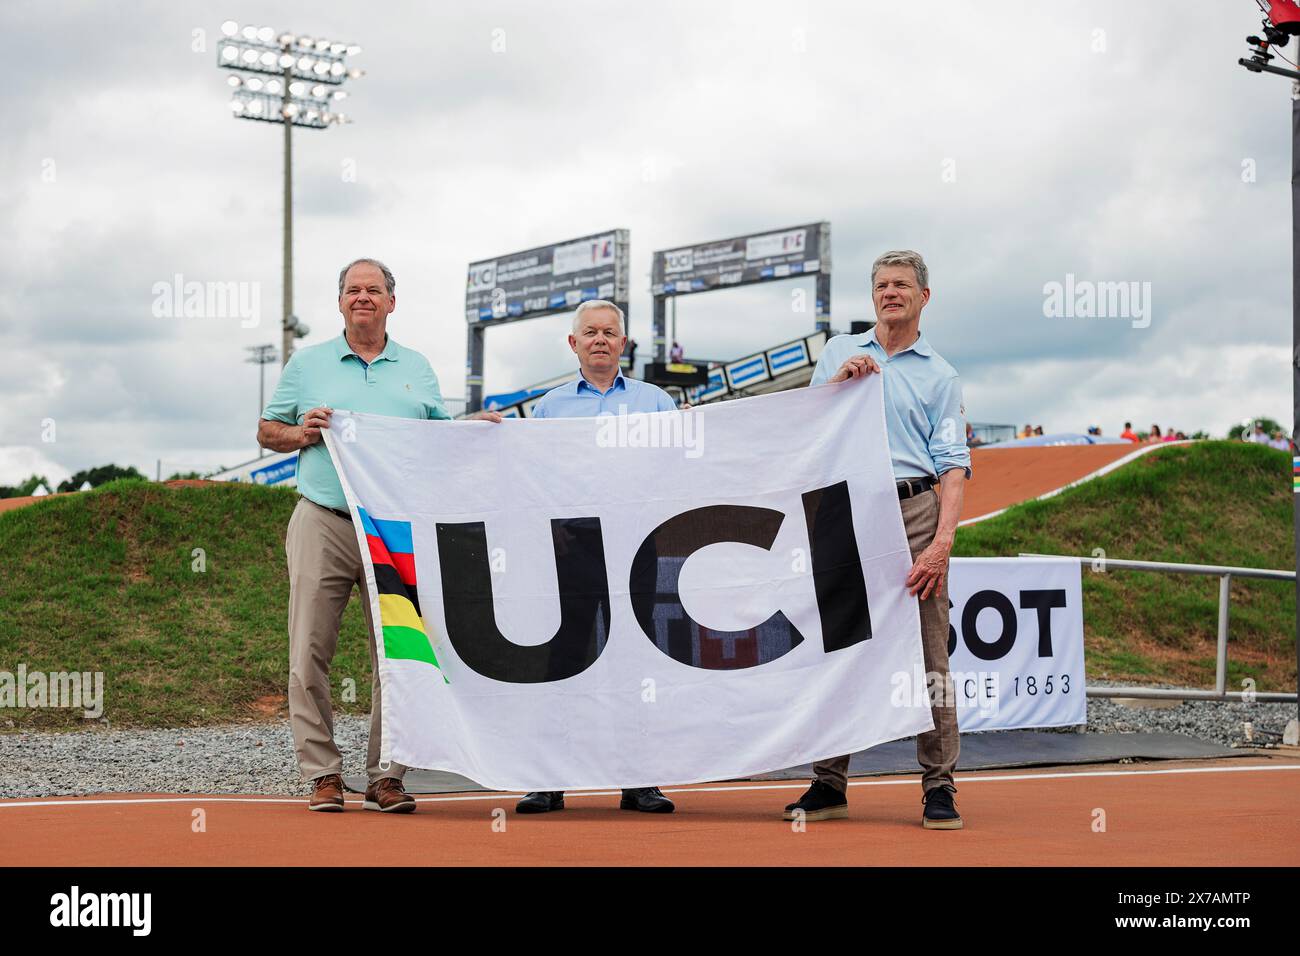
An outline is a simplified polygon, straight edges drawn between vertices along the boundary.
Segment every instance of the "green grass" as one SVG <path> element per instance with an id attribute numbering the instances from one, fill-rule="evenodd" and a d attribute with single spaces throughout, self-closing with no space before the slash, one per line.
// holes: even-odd
<path id="1" fill-rule="evenodd" d="M 177 489 L 129 479 L 0 514 L 0 671 L 104 671 L 106 717 L 116 726 L 180 726 L 264 718 L 284 711 L 287 680 L 287 580 L 282 538 L 297 497 L 292 492 L 236 483 Z M 1255 445 L 1221 442 L 1167 448 L 1047 501 L 1026 503 L 958 533 L 955 555 L 992 556 L 1032 552 L 1090 555 L 1099 547 L 1112 557 L 1294 569 L 1289 461 L 1286 454 Z M 1208 687 L 1213 684 L 1218 578 L 1117 571 L 1083 573 L 1088 676 Z M 1236 580 L 1232 589 L 1230 683 L 1253 677 L 1261 690 L 1295 687 L 1295 601 L 1291 583 Z M 331 675 L 336 711 L 368 713 L 370 673 L 362 613 L 355 597 L 348 607 Z M 0 711 L 0 730 L 84 728 L 79 711 L 6 708 Z M 345 678 L 354 681 L 355 701 L 344 700 Z M 206 570 L 194 570 L 197 548 L 203 548 Z"/>
<path id="2" fill-rule="evenodd" d="M 1093 556 L 1099 548 L 1107 558 L 1211 564 L 1290 570 L 1295 568 L 1290 455 L 1266 447 L 1238 442 L 1205 442 L 1159 449 L 1111 473 L 1049 499 L 1017 505 L 995 518 L 959 529 L 954 556 L 999 556 L 1026 552 Z M 1214 678 L 1219 578 L 1115 569 L 1099 573 L 1086 566 L 1083 575 L 1086 664 L 1090 678 L 1212 687 Z M 1230 589 L 1229 689 L 1240 689 L 1243 678 L 1254 678 L 1258 690 L 1294 690 L 1296 675 L 1294 583 L 1237 578 Z"/>
<path id="3" fill-rule="evenodd" d="M 179 726 L 263 718 L 284 710 L 288 674 L 287 627 L 288 583 L 283 542 L 285 529 L 297 499 L 293 492 L 243 484 L 175 488 L 124 479 L 83 494 L 61 497 L 0 514 L 0 670 L 15 673 L 20 662 L 32 671 L 104 671 L 105 717 L 116 726 Z M 355 593 L 345 615 L 331 677 L 337 711 L 366 713 L 369 707 L 370 670 L 363 615 Z M 0 729 L 87 727 L 79 711 L 6 708 L 0 711 Z M 346 677 L 355 681 L 355 702 L 343 701 Z M 197 570 L 195 549 L 201 549 L 205 570 Z"/>

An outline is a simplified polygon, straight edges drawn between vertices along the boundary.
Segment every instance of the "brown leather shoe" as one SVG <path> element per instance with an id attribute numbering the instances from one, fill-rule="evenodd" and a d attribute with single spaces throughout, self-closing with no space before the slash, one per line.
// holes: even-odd
<path id="1" fill-rule="evenodd" d="M 309 811 L 340 812 L 344 811 L 343 782 L 341 776 L 336 774 L 321 776 L 313 781 L 313 793 L 309 800 Z"/>
<path id="2" fill-rule="evenodd" d="M 396 778 L 386 777 L 378 780 L 368 786 L 363 803 L 363 809 L 395 813 L 408 813 L 414 811 L 417 805 L 415 800 L 405 792 L 402 782 Z"/>

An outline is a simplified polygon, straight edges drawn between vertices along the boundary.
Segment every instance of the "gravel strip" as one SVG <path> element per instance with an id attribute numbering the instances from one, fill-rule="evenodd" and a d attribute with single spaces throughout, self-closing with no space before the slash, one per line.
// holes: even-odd
<path id="1" fill-rule="evenodd" d="M 178 730 L 97 730 L 64 733 L 34 732 L 0 734 L 0 797 L 9 798 L 127 792 L 277 794 L 304 794 L 308 792 L 297 771 L 288 720 L 264 723 L 226 725 Z M 1143 732 L 1180 733 L 1228 746 L 1244 741 L 1244 723 L 1251 721 L 1256 745 L 1278 741 L 1288 720 L 1297 714 L 1293 704 L 1187 701 L 1166 710 L 1124 706 L 1107 699 L 1091 698 L 1088 702 L 1088 733 Z M 343 754 L 345 775 L 363 775 L 368 717 L 338 716 L 335 723 L 336 740 Z"/>
<path id="2" fill-rule="evenodd" d="M 277 794 L 307 794 L 309 788 L 299 779 L 289 722 L 285 718 L 272 722 L 164 730 L 99 729 L 73 732 L 33 732 L 0 734 L 0 798 L 125 792 Z M 366 717 L 335 715 L 335 740 L 344 756 L 344 774 L 363 774 L 369 721 Z"/>

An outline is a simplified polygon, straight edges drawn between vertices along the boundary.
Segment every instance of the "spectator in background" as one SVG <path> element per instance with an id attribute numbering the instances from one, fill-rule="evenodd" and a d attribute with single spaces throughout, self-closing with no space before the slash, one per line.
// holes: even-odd
<path id="1" fill-rule="evenodd" d="M 1140 442 L 1139 436 L 1133 431 L 1131 422 L 1126 421 L 1124 425 L 1124 431 L 1121 433 L 1120 437 L 1125 440 L 1136 443 Z"/>
<path id="2" fill-rule="evenodd" d="M 973 427 L 968 421 L 966 427 L 967 447 L 975 447 L 983 444 L 983 441 L 975 435 Z"/>
<path id="3" fill-rule="evenodd" d="M 1181 437 L 1181 433 L 1177 432 L 1171 425 L 1166 431 L 1163 440 L 1166 442 L 1177 441 Z"/>
<path id="4" fill-rule="evenodd" d="M 1163 437 L 1161 432 L 1159 426 L 1153 423 L 1147 441 L 1151 443 L 1163 441 Z"/>
<path id="5" fill-rule="evenodd" d="M 1034 433 L 1033 426 L 1027 423 L 1022 431 L 1017 434 L 1016 438 L 1025 438 L 1032 437 Z"/>
<path id="6" fill-rule="evenodd" d="M 1041 436 L 1044 434 L 1043 427 L 1040 425 L 1034 429 L 1033 434 L 1036 436 Z"/>
<path id="7" fill-rule="evenodd" d="M 1290 451 L 1291 447 L 1291 443 L 1283 434 L 1280 430 L 1274 432 L 1273 438 L 1269 443 L 1269 447 L 1285 451 Z"/>
<path id="8" fill-rule="evenodd" d="M 1254 430 L 1247 440 L 1255 443 L 1264 444 L 1269 444 L 1270 438 L 1261 422 L 1256 422 L 1254 426 Z"/>
<path id="9" fill-rule="evenodd" d="M 684 356 L 684 352 L 680 344 L 676 341 L 674 341 L 670 351 L 670 362 L 675 363 L 682 363 Z"/>
<path id="10" fill-rule="evenodd" d="M 626 366 L 627 372 L 635 377 L 635 363 L 636 353 L 638 345 L 634 338 L 629 337 L 627 343 L 624 353 L 627 359 Z"/>

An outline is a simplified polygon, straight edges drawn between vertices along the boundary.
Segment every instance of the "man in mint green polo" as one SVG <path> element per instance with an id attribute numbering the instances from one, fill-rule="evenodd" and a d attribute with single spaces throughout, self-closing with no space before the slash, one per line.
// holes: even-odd
<path id="1" fill-rule="evenodd" d="M 292 356 L 258 425 L 258 444 L 278 452 L 299 451 L 297 482 L 300 498 L 289 523 L 285 546 L 290 580 L 289 630 L 290 672 L 288 703 L 298 763 L 303 779 L 313 781 L 310 811 L 343 811 L 342 757 L 334 740 L 329 671 L 338 642 L 340 621 L 355 585 L 360 588 L 368 636 L 373 679 L 364 809 L 401 813 L 414 811 L 416 803 L 403 789 L 404 766 L 392 763 L 381 769 L 381 691 L 371 609 L 359 546 L 337 473 L 321 436 L 334 408 L 413 419 L 449 419 L 433 369 L 423 355 L 398 344 L 386 334 L 387 317 L 395 310 L 395 279 L 388 268 L 375 259 L 359 259 L 345 266 L 339 277 L 339 307 L 345 331 L 333 340 L 299 350 Z M 485 412 L 473 417 L 501 422 L 499 413 Z"/>

